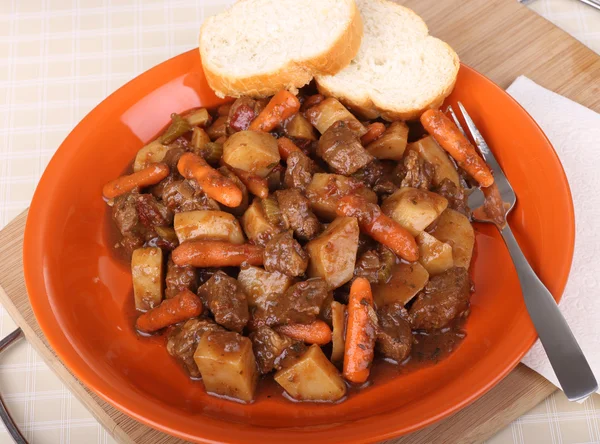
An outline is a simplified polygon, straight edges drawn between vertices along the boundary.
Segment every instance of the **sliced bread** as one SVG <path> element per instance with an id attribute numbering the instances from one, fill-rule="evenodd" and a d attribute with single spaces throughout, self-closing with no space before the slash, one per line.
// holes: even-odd
<path id="1" fill-rule="evenodd" d="M 439 107 L 453 89 L 459 68 L 459 60 L 457 54 L 445 42 L 428 35 L 428 28 L 422 19 L 411 10 L 386 0 L 356 0 L 364 23 L 364 34 L 358 54 L 346 68 L 334 75 L 317 75 L 316 79 L 319 90 L 323 94 L 336 97 L 343 103 L 368 118 L 382 117 L 388 120 L 409 120 L 418 118 L 426 109 Z"/>
<path id="2" fill-rule="evenodd" d="M 238 96 L 266 97 L 282 89 L 295 90 L 310 82 L 316 74 L 335 74 L 348 65 L 358 51 L 363 32 L 362 22 L 355 0 L 240 0 L 226 11 L 207 19 L 201 28 L 199 45 L 203 67 L 209 84 L 219 97 Z"/>

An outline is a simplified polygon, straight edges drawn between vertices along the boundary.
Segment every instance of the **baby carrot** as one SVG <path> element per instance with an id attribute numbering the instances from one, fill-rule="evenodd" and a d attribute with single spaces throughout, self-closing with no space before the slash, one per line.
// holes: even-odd
<path id="1" fill-rule="evenodd" d="M 505 215 L 507 210 L 506 205 L 502 200 L 502 198 L 496 183 L 491 186 L 486 188 L 482 188 L 482 191 L 485 197 L 484 203 L 482 207 L 476 209 L 473 213 L 477 219 L 492 220 L 500 229 L 503 228 L 506 223 Z"/>
<path id="2" fill-rule="evenodd" d="M 275 329 L 278 333 L 283 334 L 291 338 L 310 344 L 314 344 L 323 345 L 328 344 L 331 340 L 332 336 L 330 327 L 323 320 L 317 320 L 309 324 L 290 324 L 277 326 Z"/>
<path id="3" fill-rule="evenodd" d="M 281 122 L 299 111 L 300 107 L 300 103 L 297 97 L 286 90 L 281 90 L 273 96 L 266 106 L 252 122 L 248 130 L 270 132 Z"/>
<path id="4" fill-rule="evenodd" d="M 357 195 L 348 195 L 340 199 L 336 212 L 340 216 L 356 217 L 362 230 L 374 239 L 390 248 L 396 255 L 410 262 L 418 260 L 419 256 L 419 252 L 417 244 L 414 238 L 408 231 L 395 221 L 381 212 L 381 209 L 375 204 L 369 202 Z"/>
<path id="5" fill-rule="evenodd" d="M 225 166 L 234 172 L 234 173 L 246 187 L 251 193 L 263 199 L 267 197 L 269 192 L 268 184 L 267 180 L 257 175 L 247 171 L 233 167 L 227 164 L 221 159 L 221 164 Z"/>
<path id="6" fill-rule="evenodd" d="M 374 122 L 367 126 L 367 131 L 361 138 L 361 142 L 364 147 L 381 136 L 385 132 L 386 128 L 384 124 L 380 122 Z"/>
<path id="7" fill-rule="evenodd" d="M 348 307 L 348 315 L 343 368 L 343 376 L 349 381 L 355 383 L 364 383 L 368 379 L 373 358 L 376 335 L 376 328 L 373 317 L 373 300 L 370 283 L 367 279 L 360 277 L 355 279 L 351 286 Z"/>
<path id="8" fill-rule="evenodd" d="M 180 266 L 185 265 L 189 265 L 202 268 L 211 267 L 240 266 L 245 262 L 251 265 L 262 265 L 264 249 L 260 246 L 249 244 L 234 244 L 220 241 L 200 240 L 194 241 L 187 241 L 177 247 L 172 253 L 172 259 L 175 264 Z"/>
<path id="9" fill-rule="evenodd" d="M 224 176 L 214 169 L 201 157 L 195 154 L 189 152 L 182 155 L 177 165 L 178 171 L 187 179 L 195 179 L 208 196 L 229 207 L 235 208 L 241 204 L 243 197 L 242 192 L 235 184 L 232 180 Z"/>
<path id="10" fill-rule="evenodd" d="M 170 172 L 169 167 L 163 163 L 158 163 L 149 166 L 141 170 L 130 175 L 122 176 L 106 184 L 103 188 L 103 194 L 105 198 L 109 199 L 117 197 L 139 187 L 144 187 L 156 184 L 168 176 Z"/>
<path id="11" fill-rule="evenodd" d="M 494 178 L 488 166 L 478 153 L 474 147 L 458 128 L 442 111 L 431 109 L 426 111 L 422 114 L 420 119 L 423 126 L 428 133 L 457 161 L 458 165 L 473 177 L 482 187 L 490 187 L 494 182 Z"/>
<path id="12" fill-rule="evenodd" d="M 280 157 L 284 160 L 288 160 L 287 159 L 292 152 L 299 152 L 304 154 L 302 150 L 293 142 L 289 139 L 285 137 L 281 137 L 277 140 Z"/>
<path id="13" fill-rule="evenodd" d="M 161 304 L 138 317 L 136 324 L 137 330 L 147 333 L 154 332 L 168 326 L 200 315 L 203 309 L 202 302 L 199 297 L 189 290 L 186 289 L 179 293 L 173 298 L 164 300 Z"/>

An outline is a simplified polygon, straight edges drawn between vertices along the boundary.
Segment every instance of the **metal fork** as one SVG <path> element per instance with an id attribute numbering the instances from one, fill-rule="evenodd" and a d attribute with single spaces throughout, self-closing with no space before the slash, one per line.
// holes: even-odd
<path id="1" fill-rule="evenodd" d="M 598 390 L 598 384 L 583 353 L 551 294 L 532 269 L 520 248 L 507 222 L 501 226 L 491 220 L 483 217 L 484 212 L 476 209 L 482 209 L 485 197 L 480 189 L 475 188 L 469 196 L 469 206 L 478 217 L 474 221 L 495 224 L 499 230 L 513 260 L 520 282 L 526 306 L 553 369 L 566 396 L 572 401 L 580 400 L 585 398 Z M 458 105 L 471 135 L 483 158 L 491 168 L 505 208 L 505 219 L 516 203 L 516 195 L 505 174 L 478 129 L 462 104 L 458 101 Z M 453 109 L 449 106 L 448 110 L 460 130 L 465 133 Z"/>

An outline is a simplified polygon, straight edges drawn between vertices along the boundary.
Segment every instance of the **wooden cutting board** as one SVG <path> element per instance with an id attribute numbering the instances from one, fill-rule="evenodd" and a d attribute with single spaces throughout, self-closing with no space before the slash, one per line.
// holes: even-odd
<path id="1" fill-rule="evenodd" d="M 513 0 L 406 0 L 400 2 L 412 8 L 426 20 L 432 33 L 448 42 L 456 50 L 463 61 L 489 77 L 505 89 L 518 75 L 525 75 L 545 87 L 600 112 L 600 57 L 561 30 Z M 182 441 L 143 425 L 116 410 L 86 389 L 65 367 L 50 348 L 37 323 L 30 307 L 23 278 L 22 261 L 23 232 L 26 216 L 25 211 L 0 232 L 0 301 L 24 332 L 27 339 L 59 377 L 117 441 L 125 443 L 163 443 L 174 444 Z M 474 443 L 487 439 L 540 402 L 555 391 L 554 385 L 520 364 L 513 372 L 484 396 L 463 410 L 448 418 L 411 435 L 387 442 L 397 444 L 439 442 Z"/>

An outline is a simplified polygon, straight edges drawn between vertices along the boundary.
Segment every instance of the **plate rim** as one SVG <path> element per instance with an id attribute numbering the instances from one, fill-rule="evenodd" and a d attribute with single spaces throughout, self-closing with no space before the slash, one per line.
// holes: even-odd
<path id="1" fill-rule="evenodd" d="M 138 412 L 96 387 L 82 368 L 72 362 L 66 350 L 76 351 L 75 347 L 69 343 L 66 336 L 59 334 L 60 324 L 55 316 L 45 314 L 38 303 L 39 298 L 46 298 L 45 293 L 41 294 L 34 280 L 32 267 L 36 251 L 35 226 L 34 219 L 39 219 L 40 195 L 39 190 L 49 178 L 53 170 L 59 166 L 73 140 L 79 137 L 93 121 L 94 115 L 98 114 L 135 84 L 149 78 L 176 60 L 191 56 L 191 52 L 197 54 L 197 49 L 193 49 L 168 59 L 133 78 L 103 100 L 86 115 L 71 131 L 55 152 L 41 177 L 31 202 L 25 228 L 23 246 L 23 265 L 24 277 L 30 303 L 34 314 L 42 332 L 53 350 L 70 372 L 91 391 L 117 409 L 138 421 L 160 431 L 185 439 L 203 442 L 214 442 L 215 437 L 203 437 L 178 430 Z M 479 388 L 460 401 L 430 417 L 407 427 L 399 428 L 390 425 L 396 410 L 377 415 L 381 427 L 376 431 L 371 428 L 369 432 L 354 430 L 352 437 L 353 442 L 389 439 L 410 433 L 432 424 L 455 413 L 478 399 L 495 386 L 515 368 L 537 339 L 537 335 L 533 329 L 533 336 L 524 339 L 516 358 L 511 361 L 498 373 Z M 567 207 L 569 223 L 569 251 L 565 252 L 568 262 L 566 276 L 562 281 L 556 299 L 561 301 L 572 265 L 575 243 L 575 213 L 571 191 L 564 168 L 552 144 L 537 123 L 523 107 L 508 93 L 487 77 L 461 62 L 460 70 L 468 70 L 470 74 L 481 78 L 507 97 L 513 104 L 520 108 L 550 149 L 548 154 L 553 157 L 559 168 L 561 182 L 567 193 Z M 289 438 L 290 428 L 275 429 L 249 425 L 253 431 L 259 430 L 264 439 L 274 439 Z M 352 423 L 373 422 L 373 416 L 368 416 Z M 205 419 L 221 424 L 225 421 L 206 417 Z M 309 435 L 299 434 L 303 439 L 313 435 L 313 430 Z M 229 442 L 241 442 L 239 437 Z M 254 437 L 249 437 L 243 442 L 250 442 Z"/>

